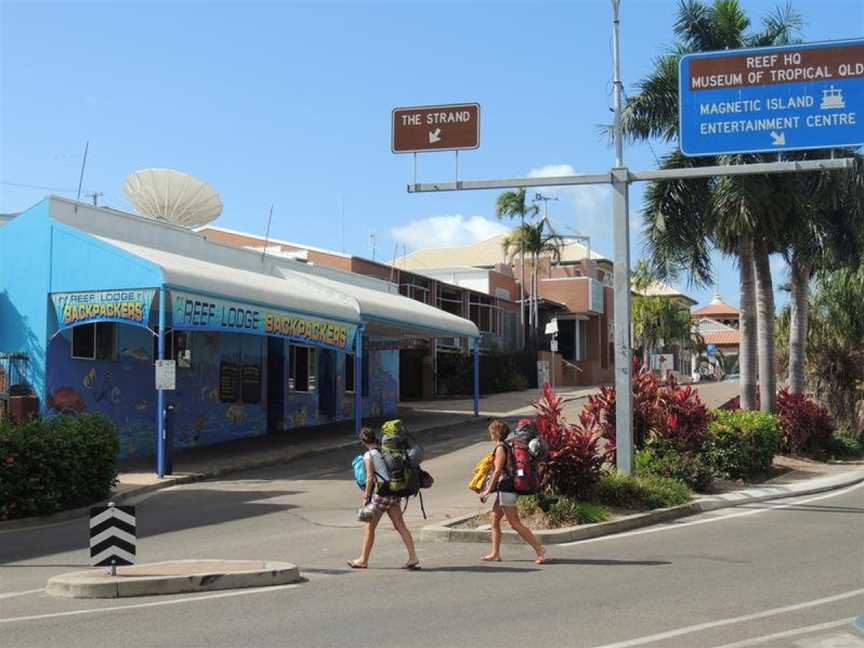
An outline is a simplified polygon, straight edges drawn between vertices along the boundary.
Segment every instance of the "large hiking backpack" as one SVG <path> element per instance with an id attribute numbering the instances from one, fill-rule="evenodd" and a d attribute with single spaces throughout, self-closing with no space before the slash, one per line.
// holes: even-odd
<path id="1" fill-rule="evenodd" d="M 419 461 L 416 466 L 409 456 L 409 445 L 407 441 L 404 426 L 400 420 L 387 421 L 382 427 L 379 444 L 385 464 L 389 473 L 389 480 L 379 483 L 378 492 L 383 495 L 402 497 L 406 497 L 417 494 L 420 489 L 420 476 Z"/>
<path id="2" fill-rule="evenodd" d="M 533 421 L 529 419 L 523 419 L 518 422 L 513 434 L 513 438 L 526 445 L 533 459 L 537 461 L 542 461 L 547 458 L 549 450 L 549 443 L 539 435 Z"/>
<path id="3" fill-rule="evenodd" d="M 529 444 L 518 437 L 513 437 L 506 445 L 510 453 L 509 462 L 514 492 L 521 495 L 530 495 L 537 492 L 537 481 L 535 461 L 529 450 Z"/>

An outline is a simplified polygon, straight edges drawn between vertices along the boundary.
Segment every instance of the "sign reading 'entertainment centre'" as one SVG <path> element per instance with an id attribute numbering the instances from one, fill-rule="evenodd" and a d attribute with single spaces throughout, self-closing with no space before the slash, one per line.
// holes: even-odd
<path id="1" fill-rule="evenodd" d="M 725 51 L 685 55 L 681 58 L 679 72 L 679 92 L 680 146 L 684 155 L 695 156 L 855 146 L 864 144 L 864 40 Z"/>

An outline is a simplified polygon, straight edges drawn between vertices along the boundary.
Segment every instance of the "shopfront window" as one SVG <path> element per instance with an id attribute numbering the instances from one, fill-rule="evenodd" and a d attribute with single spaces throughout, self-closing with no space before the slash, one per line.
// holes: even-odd
<path id="1" fill-rule="evenodd" d="M 117 350 L 117 335 L 116 324 L 109 322 L 99 322 L 92 324 L 86 324 L 77 326 L 72 329 L 72 339 L 71 356 L 76 359 L 111 361 L 116 360 Z"/>
<path id="2" fill-rule="evenodd" d="M 316 349 L 311 347 L 296 345 L 289 345 L 290 365 L 289 389 L 300 392 L 307 392 L 314 391 L 316 386 L 317 368 L 317 356 Z"/>
<path id="3" fill-rule="evenodd" d="M 355 356 L 351 354 L 346 354 L 345 361 L 345 391 L 351 393 L 355 392 Z"/>

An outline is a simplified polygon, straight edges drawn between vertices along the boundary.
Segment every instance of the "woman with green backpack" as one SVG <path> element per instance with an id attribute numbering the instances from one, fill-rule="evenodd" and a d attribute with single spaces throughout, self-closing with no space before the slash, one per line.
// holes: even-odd
<path id="1" fill-rule="evenodd" d="M 374 431 L 368 427 L 363 427 L 360 434 L 360 442 L 366 449 L 363 458 L 366 480 L 360 512 L 360 518 L 365 524 L 361 554 L 360 558 L 347 562 L 352 569 L 366 569 L 375 539 L 375 531 L 382 516 L 386 512 L 403 541 L 408 552 L 408 561 L 402 569 L 413 570 L 420 570 L 419 561 L 415 549 L 412 534 L 405 523 L 400 505 L 401 497 L 378 492 L 377 484 L 387 484 L 390 480 L 390 475 Z"/>

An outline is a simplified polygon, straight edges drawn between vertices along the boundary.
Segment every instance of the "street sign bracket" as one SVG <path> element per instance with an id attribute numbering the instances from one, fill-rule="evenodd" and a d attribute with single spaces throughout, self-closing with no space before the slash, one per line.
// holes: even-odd
<path id="1" fill-rule="evenodd" d="M 635 182 L 692 179 L 715 176 L 729 176 L 786 173 L 831 170 L 853 169 L 855 162 L 853 158 L 831 158 L 817 160 L 789 161 L 732 165 L 707 166 L 676 169 L 661 169 L 641 171 L 630 171 L 626 169 L 614 170 L 607 173 L 533 178 L 509 178 L 486 180 L 467 180 L 451 182 L 415 183 L 407 186 L 408 193 L 417 193 L 476 190 L 583 185 L 612 184 L 614 180 L 614 174 L 626 174 L 625 181 L 629 183 Z"/>

